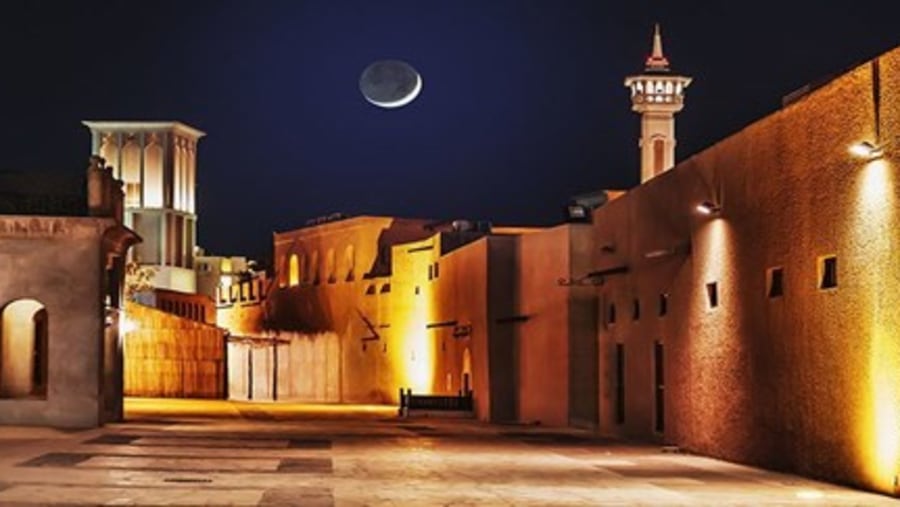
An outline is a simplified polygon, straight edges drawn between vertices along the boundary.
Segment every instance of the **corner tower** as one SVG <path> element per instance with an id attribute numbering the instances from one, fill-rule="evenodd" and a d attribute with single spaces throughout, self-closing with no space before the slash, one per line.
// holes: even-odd
<path id="1" fill-rule="evenodd" d="M 113 174 L 124 183 L 125 203 L 125 224 L 141 236 L 143 243 L 131 250 L 132 260 L 142 265 L 154 266 L 156 273 L 152 282 L 155 287 L 191 293 L 196 292 L 196 277 L 193 267 L 197 217 L 195 209 L 196 157 L 197 143 L 204 133 L 180 122 L 83 121 L 84 125 L 90 129 L 92 137 L 92 154 L 102 156 L 113 169 Z"/>
<path id="2" fill-rule="evenodd" d="M 683 108 L 684 91 L 691 82 L 691 78 L 670 73 L 668 60 L 664 56 L 659 24 L 655 25 L 651 55 L 646 60 L 644 73 L 627 77 L 624 84 L 631 89 L 632 110 L 641 114 L 641 137 L 639 143 L 641 151 L 641 184 L 674 166 L 676 145 L 674 115 Z"/>

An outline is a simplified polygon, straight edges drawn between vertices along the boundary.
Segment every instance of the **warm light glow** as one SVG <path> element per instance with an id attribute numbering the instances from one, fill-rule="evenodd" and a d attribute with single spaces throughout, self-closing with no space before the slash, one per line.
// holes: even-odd
<path id="1" fill-rule="evenodd" d="M 432 322 L 436 311 L 434 299 L 436 295 L 426 276 L 429 266 L 434 260 L 433 256 L 420 253 L 409 254 L 405 251 L 411 246 L 407 243 L 403 249 L 395 248 L 392 254 L 394 269 L 391 292 L 380 297 L 394 298 L 390 307 L 390 314 L 386 322 L 391 324 L 391 339 L 388 345 L 391 362 L 397 366 L 397 381 L 400 388 L 411 388 L 414 393 L 433 394 L 436 383 L 442 377 L 436 372 L 437 342 L 435 330 L 427 328 L 428 323 Z"/>
<path id="2" fill-rule="evenodd" d="M 883 147 L 866 141 L 853 144 L 849 149 L 850 153 L 858 157 L 869 159 L 873 159 L 881 157 L 883 154 Z"/>
<path id="3" fill-rule="evenodd" d="M 299 285 L 300 279 L 300 272 L 298 256 L 295 254 L 291 254 L 289 261 L 289 280 L 288 285 L 292 287 Z"/>
<path id="4" fill-rule="evenodd" d="M 36 340 L 35 316 L 45 307 L 37 301 L 30 299 L 20 299 L 8 304 L 0 313 L 0 359 L 0 395 L 7 396 L 26 396 L 31 393 L 34 362 L 30 360 L 35 352 Z"/>
<path id="5" fill-rule="evenodd" d="M 713 441 L 724 441 L 734 437 L 734 430 L 728 414 L 740 413 L 754 406 L 753 391 L 747 387 L 752 380 L 748 375 L 745 361 L 752 346 L 748 341 L 733 338 L 751 332 L 741 327 L 745 321 L 746 305 L 740 300 L 746 296 L 739 277 L 737 235 L 730 221 L 714 217 L 708 220 L 696 221 L 697 229 L 693 234 L 691 250 L 693 268 L 690 298 L 690 308 L 684 326 L 696 334 L 686 344 L 685 354 L 694 359 L 691 377 L 693 386 L 715 385 L 729 396 L 720 396 L 709 391 L 698 397 L 692 409 L 679 424 L 704 426 L 706 434 Z M 711 309 L 707 284 L 715 282 L 717 306 Z M 721 375 L 722 371 L 735 372 L 735 375 Z"/>
<path id="6" fill-rule="evenodd" d="M 123 311 L 120 315 L 120 335 L 123 336 L 136 330 L 137 326 L 135 322 L 126 316 Z"/>
<path id="7" fill-rule="evenodd" d="M 799 499 L 809 500 L 813 500 L 820 499 L 824 497 L 823 493 L 817 490 L 801 490 L 794 495 Z"/>
<path id="8" fill-rule="evenodd" d="M 893 319 L 895 307 L 883 291 L 871 290 L 865 300 L 859 302 L 867 311 L 863 320 L 858 325 L 867 359 L 859 373 L 861 393 L 858 408 L 857 430 L 858 454 L 864 468 L 863 472 L 870 485 L 884 492 L 893 492 L 894 482 L 900 463 L 900 352 L 900 337 Z M 873 266 L 889 266 L 894 262 L 893 233 L 899 225 L 894 192 L 894 172 L 887 160 L 879 159 L 867 163 L 859 175 L 856 208 L 850 215 L 855 219 L 849 225 L 853 242 L 866 245 L 866 262 Z M 863 287 L 875 288 L 884 284 L 884 273 L 879 270 L 864 270 L 858 276 L 858 283 Z"/>

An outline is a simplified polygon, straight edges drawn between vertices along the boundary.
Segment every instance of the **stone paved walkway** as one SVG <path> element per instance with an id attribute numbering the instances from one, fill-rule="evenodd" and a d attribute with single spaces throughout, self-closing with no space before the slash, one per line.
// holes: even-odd
<path id="1" fill-rule="evenodd" d="M 403 420 L 395 418 L 393 407 L 336 407 L 332 406 L 243 404 L 231 402 L 128 400 L 130 422 L 87 431 L 69 432 L 36 428 L 0 427 L 0 505 L 245 505 L 278 506 L 557 505 L 862 505 L 898 505 L 891 498 L 696 456 L 663 453 L 658 447 L 629 445 L 594 439 L 580 432 L 479 424 L 473 421 Z"/>

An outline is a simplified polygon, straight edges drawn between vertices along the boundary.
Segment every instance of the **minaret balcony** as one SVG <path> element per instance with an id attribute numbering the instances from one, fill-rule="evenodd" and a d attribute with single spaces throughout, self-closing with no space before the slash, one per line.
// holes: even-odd
<path id="1" fill-rule="evenodd" d="M 633 104 L 664 104 L 683 105 L 683 94 L 667 94 L 663 93 L 661 94 L 636 94 L 632 96 Z"/>

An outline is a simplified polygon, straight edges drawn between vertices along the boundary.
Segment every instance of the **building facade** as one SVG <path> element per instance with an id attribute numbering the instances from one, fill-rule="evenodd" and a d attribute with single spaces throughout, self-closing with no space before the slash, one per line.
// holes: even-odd
<path id="1" fill-rule="evenodd" d="M 70 183 L 46 193 L 40 191 L 42 178 L 38 175 L 0 176 L 3 182 L 0 199 L 7 204 L 0 218 L 0 315 L 0 424 L 29 424 L 65 427 L 88 427 L 122 419 L 122 359 L 119 327 L 125 258 L 128 248 L 140 239 L 123 224 L 123 197 L 121 184 L 99 158 L 93 158 L 85 178 L 73 178 Z M 49 177 L 60 183 L 64 176 Z"/>
<path id="2" fill-rule="evenodd" d="M 836 481 L 895 494 L 900 463 L 900 328 L 896 308 L 900 302 L 900 286 L 896 282 L 900 216 L 896 148 L 900 133 L 900 49 L 895 49 L 817 88 L 793 95 L 783 108 L 697 154 L 593 212 L 595 244 L 611 246 L 593 251 L 594 270 L 617 270 L 598 288 L 600 429 L 605 434 L 667 442 L 695 452 Z"/>
<path id="3" fill-rule="evenodd" d="M 145 239 L 132 253 L 132 261 L 154 268 L 154 287 L 190 293 L 196 292 L 196 279 L 193 267 L 196 245 L 197 221 L 195 196 L 197 145 L 205 133 L 179 122 L 88 121 L 82 122 L 91 132 L 91 153 L 103 157 L 112 168 L 115 176 L 124 182 L 125 198 L 125 223 Z"/>

